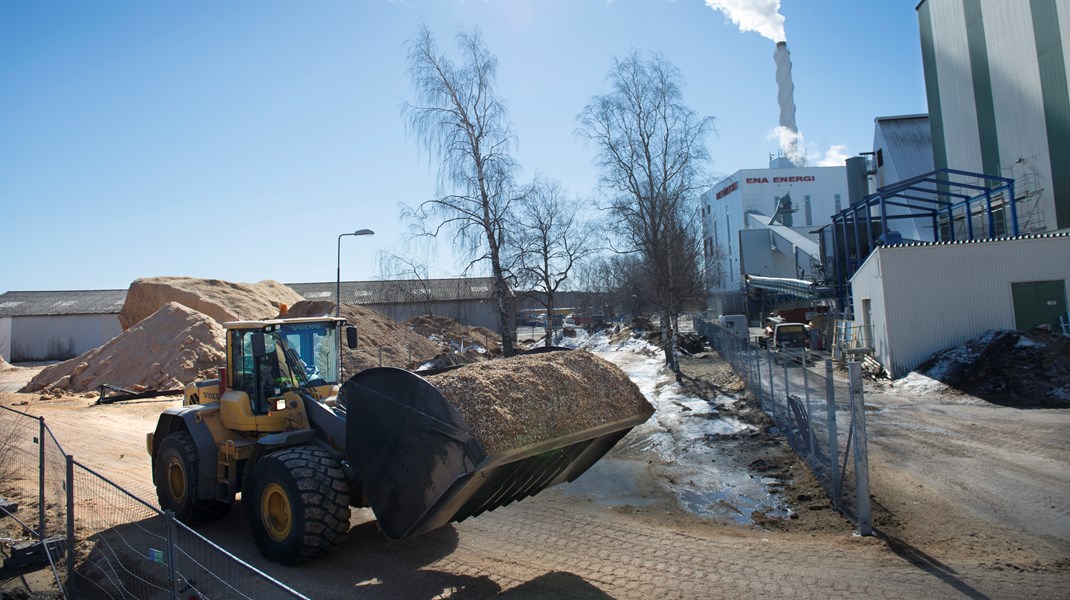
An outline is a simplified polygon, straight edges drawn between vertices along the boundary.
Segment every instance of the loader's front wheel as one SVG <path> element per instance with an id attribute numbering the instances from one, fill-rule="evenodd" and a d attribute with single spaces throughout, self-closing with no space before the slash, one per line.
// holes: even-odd
<path id="1" fill-rule="evenodd" d="M 270 560 L 291 565 L 303 563 L 329 551 L 339 544 L 348 531 L 350 514 L 348 488 L 342 467 L 334 456 L 325 450 L 312 446 L 299 446 L 281 450 L 268 455 L 256 462 L 247 487 L 242 494 L 242 503 L 255 540 L 263 555 Z"/>
<path id="2" fill-rule="evenodd" d="M 180 521 L 189 524 L 194 524 L 212 521 L 221 518 L 229 511 L 232 503 L 211 499 L 206 500 L 198 498 L 199 453 L 191 434 L 185 430 L 168 434 L 161 443 L 157 452 L 154 466 L 158 500 L 161 508 L 165 510 L 172 510 Z"/>

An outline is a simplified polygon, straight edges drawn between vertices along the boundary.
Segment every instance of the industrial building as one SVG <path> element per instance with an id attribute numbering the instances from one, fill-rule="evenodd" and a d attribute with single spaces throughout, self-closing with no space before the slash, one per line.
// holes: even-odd
<path id="1" fill-rule="evenodd" d="M 492 278 L 458 278 L 446 279 L 381 280 L 346 282 L 292 283 L 286 285 L 308 300 L 326 300 L 334 302 L 336 285 L 340 287 L 340 298 L 343 303 L 358 304 L 378 312 L 400 323 L 412 317 L 431 314 L 451 318 L 467 325 L 484 327 L 494 330 L 498 329 L 498 314 Z"/>
<path id="2" fill-rule="evenodd" d="M 821 254 L 815 231 L 830 221 L 832 216 L 847 206 L 848 198 L 846 171 L 841 167 L 818 167 L 751 169 L 740 170 L 722 180 L 701 196 L 704 234 L 704 252 L 710 311 L 722 312 L 742 295 L 744 274 L 778 278 L 811 279 Z"/>
<path id="3" fill-rule="evenodd" d="M 872 188 L 875 189 L 933 171 L 932 144 L 929 116 L 925 114 L 878 117 L 874 119 L 873 164 L 873 177 Z"/>
<path id="4" fill-rule="evenodd" d="M 54 291 L 12 291 L 0 295 L 0 355 L 7 362 L 27 362 L 61 360 L 68 359 L 100 346 L 122 332 L 118 315 L 125 301 L 127 290 L 118 290 Z"/>
<path id="5" fill-rule="evenodd" d="M 1015 329 L 1027 331 L 1040 324 L 1058 325 L 1067 312 L 1070 276 L 1070 233 L 1024 235 L 1012 238 L 892 245 L 875 248 L 851 279 L 855 319 L 862 327 L 863 345 L 872 348 L 873 356 L 894 379 L 903 376 L 934 353 L 960 344 L 993 329 Z"/>
<path id="6" fill-rule="evenodd" d="M 1070 47 L 1070 1 L 1057 0 L 922 0 L 917 6 L 935 169 L 947 168 L 1014 179 L 1019 229 L 1024 233 L 1070 229 L 1070 109 L 1070 65 L 1064 51 Z"/>

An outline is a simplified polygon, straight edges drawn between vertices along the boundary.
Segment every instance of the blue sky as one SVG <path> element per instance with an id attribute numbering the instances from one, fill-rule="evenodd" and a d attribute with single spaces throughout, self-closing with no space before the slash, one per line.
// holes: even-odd
<path id="1" fill-rule="evenodd" d="M 406 70 L 406 43 L 425 22 L 443 48 L 451 48 L 457 30 L 478 27 L 499 62 L 499 93 L 506 99 L 519 144 L 515 154 L 523 168 L 522 181 L 537 173 L 558 180 L 577 197 L 598 198 L 592 149 L 574 135 L 576 117 L 591 96 L 608 92 L 605 77 L 612 58 L 633 49 L 660 51 L 683 72 L 685 101 L 700 114 L 715 116 L 717 133 L 708 140 L 713 174 L 765 166 L 777 144 L 768 137 L 778 121 L 773 42 L 754 32 L 743 32 L 700 0 L 545 0 L 157 1 L 63 2 L 44 0 L 10 0 L 0 3 L 0 212 L 4 228 L 0 291 L 123 288 L 137 277 L 180 275 L 242 281 L 334 281 L 338 234 L 365 227 L 377 231 L 374 237 L 342 238 L 342 279 L 370 279 L 379 276 L 378 253 L 392 251 L 427 257 L 405 243 L 399 205 L 415 205 L 436 194 L 436 163 L 406 131 L 399 106 L 413 96 Z M 812 160 L 836 146 L 847 156 L 871 150 L 874 117 L 927 112 L 914 0 L 783 0 L 780 8 L 793 63 L 798 124 Z M 445 238 L 431 252 L 432 276 L 455 276 L 464 264 L 451 255 L 452 240 Z"/>

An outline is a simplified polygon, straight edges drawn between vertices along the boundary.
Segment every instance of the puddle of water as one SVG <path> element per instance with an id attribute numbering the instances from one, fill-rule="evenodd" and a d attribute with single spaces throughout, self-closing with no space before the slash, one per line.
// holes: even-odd
<path id="1" fill-rule="evenodd" d="M 603 459 L 596 463 L 586 472 L 574 481 L 560 486 L 566 496 L 583 496 L 605 506 L 646 506 L 654 503 L 640 489 L 636 478 L 645 476 L 646 463 L 634 461 Z"/>

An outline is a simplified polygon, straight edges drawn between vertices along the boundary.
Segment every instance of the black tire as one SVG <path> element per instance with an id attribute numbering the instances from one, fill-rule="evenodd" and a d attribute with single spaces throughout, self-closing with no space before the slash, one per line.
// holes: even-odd
<path id="1" fill-rule="evenodd" d="M 185 431 L 168 434 L 160 444 L 155 457 L 154 471 L 159 504 L 162 510 L 172 510 L 180 521 L 190 525 L 214 521 L 224 516 L 230 509 L 233 503 L 213 499 L 203 500 L 198 498 L 199 452 L 190 433 Z"/>
<path id="2" fill-rule="evenodd" d="M 255 540 L 261 552 L 267 559 L 289 565 L 304 563 L 332 550 L 342 541 L 349 528 L 349 488 L 342 468 L 338 460 L 326 450 L 313 446 L 300 446 L 283 449 L 257 460 L 242 496 L 242 503 Z"/>

